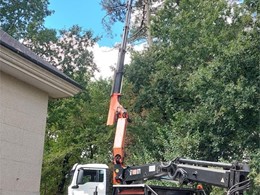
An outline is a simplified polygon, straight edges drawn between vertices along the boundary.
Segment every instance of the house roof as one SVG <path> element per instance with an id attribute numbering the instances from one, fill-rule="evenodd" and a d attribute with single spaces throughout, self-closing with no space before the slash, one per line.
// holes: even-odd
<path id="1" fill-rule="evenodd" d="M 1 52 L 4 54 L 0 56 L 1 60 L 7 56 L 7 54 L 6 56 L 7 51 L 2 51 L 6 49 L 3 48 L 5 48 L 15 54 L 12 55 L 20 56 L 33 64 L 34 67 L 32 67 L 33 69 L 38 68 L 49 75 L 52 75 L 54 80 L 54 76 L 59 78 L 59 82 L 63 82 L 70 86 L 64 86 L 63 85 L 62 90 L 67 90 L 64 88 L 74 88 L 72 92 L 68 92 L 68 94 L 55 94 L 51 94 L 52 97 L 56 98 L 70 96 L 74 94 L 79 92 L 82 88 L 79 84 L 72 79 L 44 60 L 29 49 L 2 30 L 0 28 L 0 40 Z M 1 63 L 0 69 L 4 71 L 4 68 Z M 55 82 L 53 79 L 52 81 L 52 86 Z M 51 93 L 55 92 L 52 88 Z M 44 90 L 49 90 L 46 88 L 45 86 Z M 21 72 L 21 67 L 19 69 Z M 7 69 L 5 70 L 11 70 L 9 69 L 5 68 Z M 28 74 L 27 74 L 27 80 L 28 78 Z M 11 59 L 10 56 L 9 54 L 9 58 Z M 7 59 L 4 60 L 7 61 Z M 16 70 L 18 70 L 17 67 Z"/>

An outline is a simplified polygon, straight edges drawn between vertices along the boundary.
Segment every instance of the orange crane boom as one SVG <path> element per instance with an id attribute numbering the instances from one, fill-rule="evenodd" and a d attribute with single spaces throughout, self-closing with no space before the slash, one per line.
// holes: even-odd
<path id="1" fill-rule="evenodd" d="M 114 77 L 114 81 L 111 93 L 110 105 L 108 114 L 107 125 L 114 125 L 116 122 L 116 130 L 113 149 L 113 156 L 114 160 L 113 161 L 114 165 L 113 178 L 113 184 L 117 184 L 121 183 L 115 178 L 119 170 L 122 170 L 122 167 L 124 167 L 124 158 L 125 154 L 124 150 L 125 142 L 126 129 L 129 117 L 127 111 L 120 103 L 121 92 L 123 76 L 124 60 L 126 51 L 127 39 L 129 31 L 130 19 L 131 15 L 132 3 L 133 0 L 128 0 L 127 5 L 127 9 L 124 29 L 122 43 L 119 52 L 117 64 Z"/>

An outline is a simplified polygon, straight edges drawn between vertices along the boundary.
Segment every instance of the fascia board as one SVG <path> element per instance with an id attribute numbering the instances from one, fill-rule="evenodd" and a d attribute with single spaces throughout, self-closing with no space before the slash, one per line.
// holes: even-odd
<path id="1" fill-rule="evenodd" d="M 0 46 L 0 70 L 12 76 L 17 78 L 26 83 L 42 90 L 49 94 L 50 98 L 60 98 L 73 96 L 81 91 L 81 89 L 67 81 L 56 75 L 26 59 L 16 53 L 1 45 Z"/>

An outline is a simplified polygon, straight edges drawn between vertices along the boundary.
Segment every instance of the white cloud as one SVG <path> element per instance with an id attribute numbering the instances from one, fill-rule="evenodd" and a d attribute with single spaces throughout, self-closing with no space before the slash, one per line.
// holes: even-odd
<path id="1" fill-rule="evenodd" d="M 117 62 L 118 58 L 119 50 L 118 48 L 112 47 L 112 48 L 104 46 L 100 46 L 97 44 L 95 44 L 93 48 L 91 48 L 92 51 L 94 55 L 94 61 L 100 71 L 95 73 L 95 78 L 98 79 L 101 77 L 103 78 L 107 78 L 111 77 L 112 78 L 114 74 L 114 72 L 111 68 L 115 69 Z M 144 43 L 133 46 L 133 50 L 141 52 L 146 46 L 146 44 Z M 129 64 L 131 61 L 131 57 L 129 52 L 126 52 L 125 56 L 125 60 L 124 62 L 125 64 Z"/>
<path id="2" fill-rule="evenodd" d="M 95 78 L 97 79 L 101 77 L 104 78 L 108 78 L 113 76 L 114 74 L 111 68 L 111 67 L 115 68 L 118 58 L 119 49 L 117 48 L 113 48 L 102 46 L 97 45 L 99 44 L 95 44 L 92 50 L 94 55 L 94 61 L 97 65 L 97 67 L 101 71 L 95 74 Z M 125 63 L 129 63 L 130 61 L 130 54 L 127 52 L 125 56 Z"/>

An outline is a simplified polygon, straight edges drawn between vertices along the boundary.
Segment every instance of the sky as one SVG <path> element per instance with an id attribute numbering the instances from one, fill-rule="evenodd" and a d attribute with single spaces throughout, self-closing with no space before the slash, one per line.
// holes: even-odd
<path id="1" fill-rule="evenodd" d="M 54 10 L 54 13 L 52 15 L 46 18 L 45 22 L 45 26 L 51 28 L 59 29 L 68 28 L 73 25 L 77 24 L 87 30 L 91 30 L 95 36 L 101 36 L 101 40 L 98 42 L 100 46 L 106 46 L 111 47 L 117 42 L 121 42 L 121 36 L 123 29 L 123 23 L 116 23 L 113 27 L 113 34 L 114 34 L 113 38 L 109 37 L 102 25 L 102 19 L 107 14 L 102 8 L 100 4 L 100 0 L 50 0 L 49 10 Z"/>
<path id="2" fill-rule="evenodd" d="M 94 61 L 97 65 L 100 71 L 98 74 L 97 72 L 95 76 L 98 80 L 99 77 L 106 78 L 113 76 L 113 72 L 112 72 L 110 67 L 115 67 L 117 61 L 118 53 L 118 49 L 114 49 L 113 46 L 116 44 L 121 43 L 121 36 L 123 32 L 123 28 L 124 24 L 120 23 L 115 24 L 112 29 L 114 34 L 113 38 L 109 37 L 107 33 L 102 25 L 102 19 L 106 14 L 102 8 L 100 4 L 100 0 L 50 0 L 49 10 L 54 10 L 54 13 L 52 15 L 47 17 L 45 21 L 45 26 L 49 28 L 60 29 L 69 28 L 73 25 L 78 25 L 82 27 L 87 30 L 91 30 L 95 36 L 101 36 L 101 38 L 93 48 L 94 57 Z M 125 59 L 125 63 L 129 63 L 130 57 L 127 52 Z"/>

